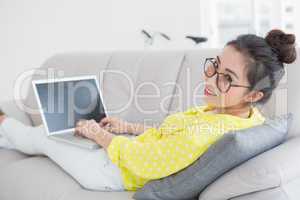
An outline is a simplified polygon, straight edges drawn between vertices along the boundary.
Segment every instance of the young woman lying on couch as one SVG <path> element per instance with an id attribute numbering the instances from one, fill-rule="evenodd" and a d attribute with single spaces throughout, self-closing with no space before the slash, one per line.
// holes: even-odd
<path id="1" fill-rule="evenodd" d="M 264 38 L 250 34 L 242 35 L 227 43 L 221 54 L 213 58 L 207 58 L 204 65 L 205 89 L 204 98 L 207 105 L 194 107 L 182 112 L 170 115 L 166 118 L 159 128 L 145 127 L 141 124 L 133 124 L 117 118 L 105 118 L 98 123 L 93 120 L 78 121 L 75 133 L 94 141 L 104 148 L 93 151 L 83 149 L 48 139 L 42 126 L 34 127 L 27 126 L 12 118 L 7 117 L 4 113 L 0 114 L 1 134 L 12 147 L 26 154 L 33 155 L 46 155 L 60 166 L 86 189 L 106 191 L 135 190 L 144 186 L 148 181 L 168 176 L 177 172 L 192 164 L 197 159 L 214 143 L 227 132 L 251 127 L 264 123 L 264 117 L 254 105 L 258 103 L 263 104 L 268 100 L 284 74 L 284 63 L 292 63 L 296 60 L 295 35 L 287 34 L 279 30 L 273 30 Z M 137 136 L 132 139 L 122 136 L 126 132 Z"/>

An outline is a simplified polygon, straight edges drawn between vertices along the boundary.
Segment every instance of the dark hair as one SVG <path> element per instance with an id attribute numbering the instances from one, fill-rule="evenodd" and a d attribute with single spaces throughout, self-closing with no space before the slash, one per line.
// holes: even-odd
<path id="1" fill-rule="evenodd" d="M 243 54 L 246 58 L 247 66 L 247 77 L 250 84 L 252 90 L 262 91 L 264 94 L 263 98 L 257 103 L 265 103 L 270 97 L 273 91 L 277 86 L 279 82 L 284 75 L 285 72 L 284 67 L 284 63 L 289 64 L 296 60 L 296 56 L 295 41 L 296 39 L 294 34 L 287 34 L 280 30 L 275 29 L 270 31 L 265 38 L 252 34 L 241 35 L 237 37 L 237 39 L 231 41 L 226 44 L 232 46 L 237 50 Z"/>

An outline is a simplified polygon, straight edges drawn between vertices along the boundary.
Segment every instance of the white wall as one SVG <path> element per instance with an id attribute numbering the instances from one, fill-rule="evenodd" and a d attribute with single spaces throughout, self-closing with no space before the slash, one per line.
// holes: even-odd
<path id="1" fill-rule="evenodd" d="M 300 44 L 300 21 L 299 23 L 300 15 L 300 1 L 296 0 L 292 0 L 292 2 L 294 6 L 294 20 L 293 20 L 294 22 L 295 32 L 297 40 L 297 44 Z"/>
<path id="2" fill-rule="evenodd" d="M 177 0 L 107 0 L 0 0 L 0 89 L 1 93 L 0 100 L 5 100 L 13 98 L 13 85 L 19 74 L 29 69 L 38 67 L 48 57 L 58 52 L 73 51 L 94 51 L 106 49 L 132 49 L 143 48 L 143 40 L 139 31 L 143 28 L 162 31 L 168 34 L 176 41 L 177 46 L 185 45 L 184 38 L 184 34 L 196 34 L 200 32 L 200 5 L 199 0 L 191 0 L 187 1 Z"/>

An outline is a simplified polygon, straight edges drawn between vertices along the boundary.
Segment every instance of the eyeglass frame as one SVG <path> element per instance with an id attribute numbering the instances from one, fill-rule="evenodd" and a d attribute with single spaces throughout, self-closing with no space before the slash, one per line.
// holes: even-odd
<path id="1" fill-rule="evenodd" d="M 217 73 L 216 84 L 216 85 L 218 89 L 221 93 L 227 93 L 229 91 L 231 87 L 241 87 L 250 89 L 252 88 L 251 86 L 247 86 L 235 84 L 232 84 L 232 81 L 229 81 L 229 86 L 226 91 L 222 91 L 219 87 L 218 85 L 219 80 L 219 76 L 222 75 L 224 76 L 228 74 L 222 73 L 217 71 L 217 68 L 219 65 L 217 61 L 216 62 L 212 62 L 212 60 L 218 60 L 215 58 L 206 58 L 203 66 L 204 73 L 207 78 L 210 78 L 216 75 Z M 211 76 L 208 76 L 205 69 L 206 64 L 208 61 L 212 63 L 215 71 Z"/>

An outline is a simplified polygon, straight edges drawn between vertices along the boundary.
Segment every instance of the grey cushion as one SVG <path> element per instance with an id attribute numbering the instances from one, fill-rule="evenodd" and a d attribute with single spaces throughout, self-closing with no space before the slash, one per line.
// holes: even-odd
<path id="1" fill-rule="evenodd" d="M 231 169 L 253 157 L 276 146 L 284 141 L 287 135 L 287 131 L 292 118 L 291 113 L 287 115 L 273 120 L 267 119 L 263 125 L 257 126 L 247 129 L 225 134 L 222 138 L 208 149 L 206 153 L 202 155 L 199 159 L 190 166 L 178 173 L 162 179 L 149 182 L 141 189 L 134 194 L 134 199 L 141 200 L 155 200 L 159 199 L 168 200 L 174 200 L 195 199 L 206 187 L 220 176 Z"/>

